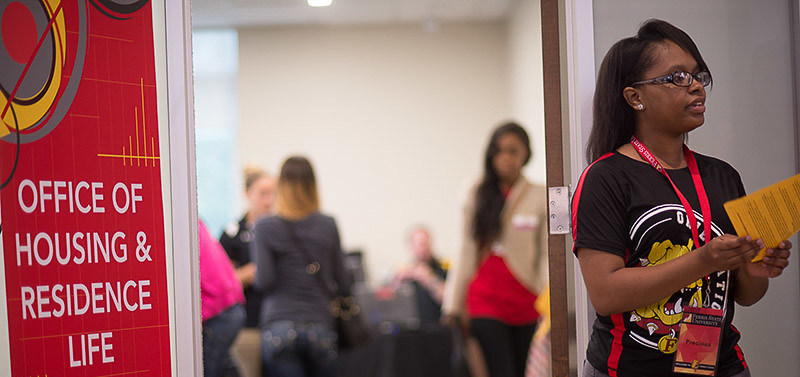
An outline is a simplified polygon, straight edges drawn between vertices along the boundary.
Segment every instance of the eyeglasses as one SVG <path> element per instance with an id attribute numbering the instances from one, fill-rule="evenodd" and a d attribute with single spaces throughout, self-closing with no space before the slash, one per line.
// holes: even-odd
<path id="1" fill-rule="evenodd" d="M 704 87 L 709 85 L 711 81 L 711 77 L 710 72 L 704 71 L 694 74 L 684 71 L 676 71 L 671 74 L 654 78 L 636 82 L 630 85 L 651 84 L 660 84 L 671 83 L 680 87 L 688 87 L 692 85 L 694 79 L 697 79 Z"/>

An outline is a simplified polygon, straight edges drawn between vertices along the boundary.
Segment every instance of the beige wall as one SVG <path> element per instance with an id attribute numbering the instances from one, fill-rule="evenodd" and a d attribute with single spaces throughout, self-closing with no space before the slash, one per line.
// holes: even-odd
<path id="1" fill-rule="evenodd" d="M 466 186 L 480 174 L 482 156 L 491 128 L 512 115 L 507 28 L 502 22 L 458 25 L 442 24 L 438 32 L 426 33 L 418 26 L 300 27 L 277 27 L 239 30 L 240 52 L 240 123 L 238 143 L 238 161 L 262 164 L 277 173 L 280 164 L 290 153 L 309 155 L 316 168 L 324 210 L 337 218 L 345 249 L 362 248 L 366 253 L 368 273 L 373 281 L 387 277 L 408 258 L 404 235 L 411 224 L 422 222 L 431 226 L 438 255 L 447 257 L 456 251 L 460 229 L 459 201 Z"/>
<path id="2" fill-rule="evenodd" d="M 511 101 L 513 117 L 525 126 L 531 136 L 531 145 L 534 155 L 526 169 L 526 175 L 530 180 L 544 185 L 546 181 L 545 147 L 544 132 L 544 107 L 541 15 L 541 4 L 539 0 L 520 0 L 516 4 L 508 23 L 508 34 L 511 77 Z"/>

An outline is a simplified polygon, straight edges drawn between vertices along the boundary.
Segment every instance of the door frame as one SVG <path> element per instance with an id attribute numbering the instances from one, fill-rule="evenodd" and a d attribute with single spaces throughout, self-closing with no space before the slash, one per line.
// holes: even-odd
<path id="1" fill-rule="evenodd" d="M 574 186 L 587 164 L 583 153 L 592 126 L 592 100 L 595 84 L 593 0 L 542 0 L 542 28 L 545 135 L 547 170 L 547 187 Z M 572 240 L 562 235 L 550 234 L 549 241 L 552 366 L 553 376 L 576 375 L 583 365 L 595 312 L 589 300 L 577 259 L 571 256 Z M 574 323 L 570 317 L 574 313 Z"/>

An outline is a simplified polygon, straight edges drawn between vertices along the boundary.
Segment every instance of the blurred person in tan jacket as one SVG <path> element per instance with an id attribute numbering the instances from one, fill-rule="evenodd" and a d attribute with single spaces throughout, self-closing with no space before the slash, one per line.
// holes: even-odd
<path id="1" fill-rule="evenodd" d="M 446 281 L 442 310 L 444 323 L 461 329 L 466 338 L 474 337 L 480 345 L 489 377 L 523 377 L 528 351 L 539 316 L 533 304 L 547 283 L 547 236 L 546 232 L 547 200 L 545 187 L 530 183 L 521 172 L 523 167 L 530 159 L 531 153 L 529 137 L 523 128 L 514 122 L 500 125 L 493 133 L 485 155 L 484 177 L 470 189 L 465 201 L 463 215 L 463 236 L 461 248 Z"/>

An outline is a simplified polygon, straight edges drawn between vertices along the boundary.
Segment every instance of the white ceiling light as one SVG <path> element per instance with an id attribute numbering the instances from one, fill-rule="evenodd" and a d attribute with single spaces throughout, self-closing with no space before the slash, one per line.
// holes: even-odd
<path id="1" fill-rule="evenodd" d="M 329 6 L 332 4 L 332 0 L 307 0 L 308 5 L 312 7 L 324 7 Z"/>

